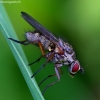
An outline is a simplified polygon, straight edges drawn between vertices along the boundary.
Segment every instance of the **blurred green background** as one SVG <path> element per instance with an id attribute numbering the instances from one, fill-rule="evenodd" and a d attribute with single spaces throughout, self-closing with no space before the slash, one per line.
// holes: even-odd
<path id="1" fill-rule="evenodd" d="M 30 0 L 26 1 L 24 0 L 20 0 L 20 3 L 15 3 L 11 4 L 5 3 L 4 5 L 9 17 L 16 32 L 18 36 L 19 40 L 24 40 L 24 32 L 25 34 L 24 28 L 26 31 L 34 29 L 29 25 L 29 24 L 25 22 L 20 13 L 22 11 L 26 12 L 32 16 L 37 20 L 44 26 L 53 33 L 54 33 L 58 36 L 62 37 L 72 45 L 76 52 L 77 56 L 77 58 L 80 62 L 82 67 L 83 67 L 85 71 L 86 72 L 82 75 L 79 71 L 74 78 L 71 78 L 68 74 L 67 66 L 62 67 L 63 72 L 64 72 L 62 76 L 61 77 L 61 81 L 59 82 L 55 85 L 51 87 L 45 92 L 44 97 L 47 100 L 100 100 L 100 77 L 99 73 L 100 69 L 100 62 L 99 64 L 100 56 L 100 27 L 100 1 L 98 0 L 62 0 L 64 1 L 58 0 Z M 33 99 L 29 90 L 19 69 L 17 64 L 7 43 L 3 35 L 1 33 L 0 35 L 0 100 L 33 100 Z M 32 45 L 27 45 L 29 46 L 22 46 L 27 58 L 30 63 L 39 57 L 41 53 L 39 49 L 39 48 L 36 47 Z M 53 64 L 49 63 L 51 64 L 47 64 L 45 68 L 35 77 L 38 84 L 45 76 L 55 73 L 54 70 Z M 33 72 L 35 72 L 39 67 L 46 60 L 44 59 L 38 63 L 31 66 Z M 40 86 L 40 89 L 43 90 L 45 86 L 55 80 L 56 79 L 55 77 L 49 79 Z"/>

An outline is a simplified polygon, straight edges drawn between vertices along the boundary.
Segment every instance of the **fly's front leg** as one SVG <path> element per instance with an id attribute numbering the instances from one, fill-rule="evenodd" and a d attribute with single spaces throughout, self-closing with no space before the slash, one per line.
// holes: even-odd
<path id="1" fill-rule="evenodd" d="M 51 77 L 56 76 L 56 74 L 51 74 L 53 75 L 49 75 L 45 78 L 38 84 L 39 86 L 46 80 Z M 60 73 L 60 75 L 64 73 L 62 71 L 59 67 L 58 69 Z"/>
<path id="2" fill-rule="evenodd" d="M 51 77 L 56 76 L 56 74 L 51 74 L 53 75 L 49 75 L 41 81 L 38 85 L 39 86 L 46 80 Z"/>
<path id="3" fill-rule="evenodd" d="M 61 76 L 62 73 L 63 75 L 63 71 L 59 68 L 63 66 L 63 63 L 56 63 L 55 65 L 57 68 Z"/>
<path id="4" fill-rule="evenodd" d="M 19 43 L 25 45 L 31 44 L 30 43 L 30 42 L 26 40 L 20 41 L 16 40 L 12 38 L 7 38 L 17 43 Z"/>
<path id="5" fill-rule="evenodd" d="M 50 77 L 54 76 L 58 76 L 56 77 L 59 79 L 54 82 L 46 86 L 42 93 L 43 95 L 45 91 L 50 87 L 59 81 L 60 81 L 60 75 L 63 74 L 62 70 L 59 68 L 64 64 L 55 64 L 55 70 L 56 74 L 50 75 L 44 79 L 39 85 L 42 83 L 43 83 L 43 81 L 44 81 Z"/>
<path id="6" fill-rule="evenodd" d="M 38 84 L 39 86 L 46 80 L 51 77 L 56 76 L 56 74 L 51 74 L 53 75 L 49 75 L 45 78 Z M 57 64 L 57 62 L 55 65 L 59 71 L 60 75 L 64 73 L 63 72 L 59 67 L 60 67 L 64 64 L 59 63 L 61 64 Z"/>
<path id="7" fill-rule="evenodd" d="M 57 80 L 46 86 L 42 93 L 43 95 L 47 89 L 59 81 L 60 81 L 60 75 L 59 68 L 55 67 L 56 77 L 57 75 L 58 80 Z"/>

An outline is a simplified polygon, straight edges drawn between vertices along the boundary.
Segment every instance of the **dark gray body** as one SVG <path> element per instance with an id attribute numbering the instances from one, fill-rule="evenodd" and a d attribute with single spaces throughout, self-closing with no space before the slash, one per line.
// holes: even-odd
<path id="1" fill-rule="evenodd" d="M 64 65 L 69 65 L 73 63 L 75 61 L 77 61 L 79 63 L 76 59 L 75 52 L 73 50 L 72 46 L 70 44 L 66 43 L 61 39 L 59 37 L 58 41 L 59 42 L 57 42 L 61 49 L 62 48 L 64 52 L 64 54 L 62 54 L 62 55 L 58 53 L 58 48 L 55 46 L 54 52 L 55 52 L 53 59 L 50 61 L 56 65 L 58 66 L 56 67 L 60 67 Z M 51 50 L 51 45 L 55 45 L 56 44 L 54 44 L 48 39 L 44 36 L 37 32 L 36 33 L 34 32 L 27 32 L 25 35 L 27 40 L 32 43 L 34 44 L 38 44 L 36 43 L 41 42 L 42 45 L 44 49 L 45 50 L 49 52 L 46 54 L 47 59 L 48 57 L 52 52 L 50 52 Z"/>

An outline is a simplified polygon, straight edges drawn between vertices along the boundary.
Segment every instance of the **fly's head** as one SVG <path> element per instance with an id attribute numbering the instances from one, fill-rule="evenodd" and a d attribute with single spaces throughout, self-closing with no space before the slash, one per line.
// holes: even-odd
<path id="1" fill-rule="evenodd" d="M 81 72 L 83 75 L 84 71 L 83 69 L 80 65 L 79 61 L 76 59 L 76 55 L 72 48 L 73 47 L 69 48 L 71 47 L 67 48 L 66 52 L 65 53 L 65 54 L 67 58 L 69 68 L 69 72 L 71 76 L 74 76 L 78 71 L 82 71 Z M 69 52 L 68 53 L 68 51 L 69 51 Z"/>
<path id="2" fill-rule="evenodd" d="M 70 53 L 66 52 L 64 52 L 66 59 L 66 60 L 68 63 L 69 68 L 69 72 L 71 76 L 73 76 L 80 70 L 83 74 L 83 71 L 78 60 L 76 60 L 76 56 L 74 51 L 71 51 Z M 73 53 L 71 53 L 71 52 L 72 52 Z"/>
<path id="3" fill-rule="evenodd" d="M 39 33 L 29 32 L 25 33 L 25 35 L 26 39 L 30 42 L 34 42 L 35 41 L 36 42 L 39 38 L 40 33 L 39 35 Z"/>
<path id="4" fill-rule="evenodd" d="M 69 72 L 71 76 L 74 76 L 78 71 L 82 71 L 81 72 L 83 75 L 84 71 L 82 67 L 80 65 L 78 60 L 76 60 L 72 62 L 69 66 Z"/>

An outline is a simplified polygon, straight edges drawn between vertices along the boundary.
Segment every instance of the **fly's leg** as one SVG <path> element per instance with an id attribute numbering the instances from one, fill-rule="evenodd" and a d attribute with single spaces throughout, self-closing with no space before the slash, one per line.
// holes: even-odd
<path id="1" fill-rule="evenodd" d="M 46 86 L 42 93 L 43 95 L 47 89 L 59 81 L 60 81 L 60 75 L 59 68 L 55 67 L 56 77 L 57 75 L 58 80 L 57 80 L 54 82 Z"/>
<path id="2" fill-rule="evenodd" d="M 49 75 L 41 81 L 38 85 L 39 86 L 46 80 L 51 77 L 56 76 L 56 74 L 51 74 L 53 75 Z"/>
<path id="3" fill-rule="evenodd" d="M 40 43 L 42 42 L 38 42 L 39 47 L 42 53 L 42 55 L 35 61 L 27 65 L 29 65 L 29 66 L 35 63 L 40 61 L 43 56 L 44 58 L 45 54 L 42 44 Z"/>
<path id="4" fill-rule="evenodd" d="M 45 53 L 42 45 L 41 42 L 38 42 L 38 44 L 43 56 L 45 55 Z"/>
<path id="5" fill-rule="evenodd" d="M 7 38 L 17 43 L 24 44 L 22 45 L 26 45 L 30 44 L 30 42 L 26 40 L 22 41 L 19 41 L 12 38 Z"/>
<path id="6" fill-rule="evenodd" d="M 39 86 L 46 80 L 51 77 L 56 76 L 56 74 L 51 74 L 53 75 L 49 75 L 45 78 L 38 84 Z M 63 74 L 62 70 L 58 67 L 61 67 L 59 65 L 57 66 L 61 76 L 62 73 Z"/>
<path id="7" fill-rule="evenodd" d="M 44 57 L 42 54 L 38 59 L 33 62 L 27 65 L 29 66 L 35 63 L 40 61 L 42 57 Z"/>
<path id="8" fill-rule="evenodd" d="M 45 66 L 54 56 L 54 52 L 52 52 L 49 56 L 45 63 L 32 75 L 31 78 L 35 76 L 41 69 L 45 67 Z"/>

